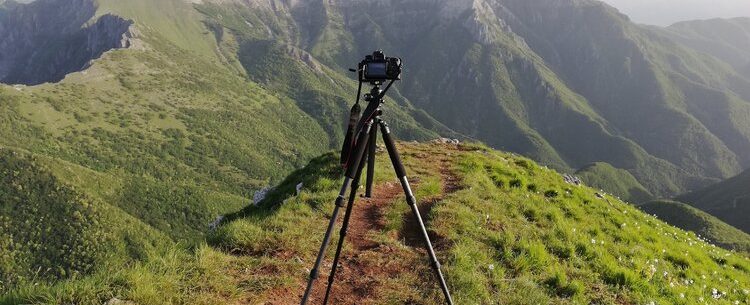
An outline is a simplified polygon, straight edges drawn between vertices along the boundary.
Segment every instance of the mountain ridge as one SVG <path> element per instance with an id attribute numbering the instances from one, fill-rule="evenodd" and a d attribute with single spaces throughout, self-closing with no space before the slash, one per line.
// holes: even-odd
<path id="1" fill-rule="evenodd" d="M 750 207 L 750 192 L 747 187 L 750 182 L 750 171 L 746 171 L 741 174 L 726 180 L 696 191 L 678 196 L 676 199 L 689 204 L 697 208 L 705 211 L 746 232 L 750 231 L 750 224 L 744 216 L 748 214 L 746 212 Z"/>
<path id="2" fill-rule="evenodd" d="M 477 144 L 398 143 L 429 230 L 434 237 L 448 283 L 457 302 L 499 304 L 630 303 L 663 303 L 686 304 L 710 298 L 719 305 L 748 301 L 749 261 L 745 256 L 714 247 L 692 233 L 677 229 L 614 197 L 582 185 L 571 184 L 555 172 L 517 155 L 498 152 Z M 287 177 L 264 201 L 221 223 L 205 244 L 190 251 L 179 248 L 156 254 L 121 270 L 100 272 L 59 285 L 38 284 L 0 296 L 0 303 L 63 303 L 96 304 L 114 299 L 143 304 L 170 302 L 181 304 L 208 304 L 242 302 L 267 302 L 291 305 L 301 293 L 338 191 L 341 175 L 336 156 L 330 152 L 312 160 L 309 165 Z M 348 237 L 362 239 L 346 243 L 343 265 L 356 267 L 343 268 L 333 291 L 334 300 L 344 302 L 353 300 L 392 303 L 414 302 L 441 303 L 441 296 L 432 279 L 428 263 L 419 247 L 409 242 L 408 210 L 384 151 L 379 153 L 375 181 L 379 204 L 364 198 L 357 201 L 356 217 L 373 217 L 378 220 L 365 226 L 354 225 Z M 347 284 L 346 279 L 368 283 L 357 288 Z M 369 277 L 362 277 L 358 268 L 372 268 Z M 322 296 L 322 287 L 318 286 L 314 298 Z"/>

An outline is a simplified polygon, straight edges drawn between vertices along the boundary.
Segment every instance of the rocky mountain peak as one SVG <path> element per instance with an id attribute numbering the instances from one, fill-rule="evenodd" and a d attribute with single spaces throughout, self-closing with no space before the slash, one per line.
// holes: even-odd
<path id="1" fill-rule="evenodd" d="M 87 67 L 90 61 L 97 58 L 108 50 L 129 47 L 134 36 L 131 27 L 134 22 L 109 14 L 94 19 L 97 5 L 93 0 L 40 0 L 29 4 L 17 3 L 0 8 L 0 37 L 5 37 L 0 43 L 0 82 L 14 84 L 24 84 L 31 85 L 62 80 L 69 73 L 79 71 Z"/>

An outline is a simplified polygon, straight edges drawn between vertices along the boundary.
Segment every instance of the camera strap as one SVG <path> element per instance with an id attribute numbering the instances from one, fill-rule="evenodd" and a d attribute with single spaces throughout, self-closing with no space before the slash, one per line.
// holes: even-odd
<path id="1" fill-rule="evenodd" d="M 353 107 L 351 108 L 350 113 L 348 126 L 343 145 L 341 152 L 340 159 L 342 166 L 346 167 L 348 164 L 349 158 L 351 151 L 354 146 L 355 135 L 357 124 L 361 117 L 361 107 L 359 103 L 361 91 L 362 83 L 360 82 L 357 94 L 357 98 L 355 103 Z"/>

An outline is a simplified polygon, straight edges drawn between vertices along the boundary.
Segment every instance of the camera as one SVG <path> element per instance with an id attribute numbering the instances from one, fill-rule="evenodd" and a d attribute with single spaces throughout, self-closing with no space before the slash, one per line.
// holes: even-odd
<path id="1" fill-rule="evenodd" d="M 396 57 L 385 57 L 383 51 L 377 50 L 371 55 L 367 55 L 363 61 L 359 65 L 359 82 L 381 82 L 389 80 L 401 80 L 402 64 L 401 59 Z"/>

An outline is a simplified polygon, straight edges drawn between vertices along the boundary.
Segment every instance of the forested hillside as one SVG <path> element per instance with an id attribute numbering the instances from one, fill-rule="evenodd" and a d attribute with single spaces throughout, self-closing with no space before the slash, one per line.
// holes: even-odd
<path id="1" fill-rule="evenodd" d="M 705 211 L 746 232 L 750 232 L 750 219 L 748 216 L 750 212 L 750 171 L 747 171 L 737 176 L 700 190 L 676 197 L 677 199 Z"/>
<path id="2" fill-rule="evenodd" d="M 747 77 L 750 77 L 750 18 L 736 18 L 734 19 L 718 19 L 680 22 L 669 27 L 666 30 L 674 39 L 688 46 L 697 50 L 711 55 L 725 62 L 729 65 L 736 68 Z"/>

